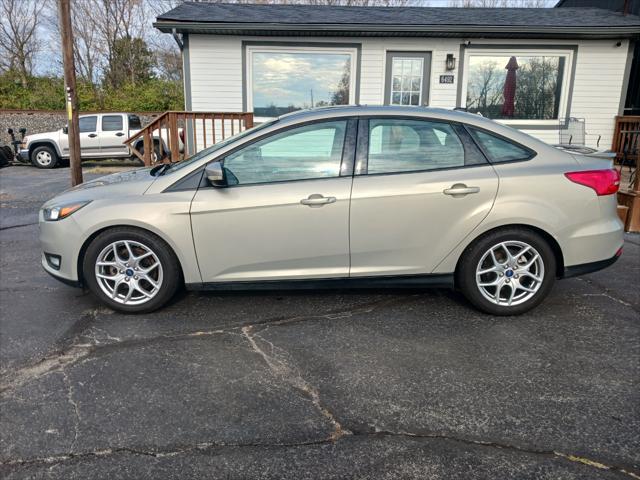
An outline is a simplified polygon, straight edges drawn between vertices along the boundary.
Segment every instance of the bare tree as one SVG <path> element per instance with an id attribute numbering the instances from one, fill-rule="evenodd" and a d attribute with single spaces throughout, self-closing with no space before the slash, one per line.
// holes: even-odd
<path id="1" fill-rule="evenodd" d="M 78 76 L 87 83 L 95 84 L 98 79 L 98 72 L 102 67 L 102 52 L 103 50 L 99 33 L 92 18 L 94 2 L 90 0 L 74 0 L 72 7 L 72 21 L 74 32 L 74 47 L 75 63 Z"/>
<path id="2" fill-rule="evenodd" d="M 38 41 L 38 29 L 41 19 L 41 14 L 45 5 L 44 1 L 32 0 L 0 0 L 0 15 L 3 19 L 0 25 L 0 69 L 5 70 L 13 70 L 17 72 L 23 87 L 27 88 L 28 78 L 33 74 L 34 62 L 34 57 L 41 47 Z"/>

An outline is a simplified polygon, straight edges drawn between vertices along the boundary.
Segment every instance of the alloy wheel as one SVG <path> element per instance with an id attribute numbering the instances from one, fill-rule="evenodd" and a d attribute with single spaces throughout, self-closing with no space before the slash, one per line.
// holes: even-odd
<path id="1" fill-rule="evenodd" d="M 534 297 L 543 283 L 545 274 L 544 263 L 542 257 L 534 247 L 522 241 L 505 241 L 493 246 L 483 254 L 476 268 L 476 285 L 483 296 L 492 303 L 502 306 L 513 306 L 521 304 Z"/>
<path id="2" fill-rule="evenodd" d="M 131 240 L 121 240 L 109 244 L 98 254 L 95 266 L 95 276 L 100 289 L 113 300 L 124 305 L 139 305 L 147 302 L 157 295 L 163 283 L 163 268 L 158 256 L 151 248 L 139 242 Z"/>

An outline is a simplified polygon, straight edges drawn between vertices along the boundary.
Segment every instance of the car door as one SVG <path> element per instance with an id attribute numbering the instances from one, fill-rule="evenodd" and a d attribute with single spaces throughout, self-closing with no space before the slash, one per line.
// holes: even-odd
<path id="1" fill-rule="evenodd" d="M 350 229 L 351 241 L 351 276 L 430 274 L 442 259 L 486 217 L 492 207 L 498 188 L 498 177 L 462 126 L 439 121 L 416 118 L 396 118 L 384 117 L 360 121 L 356 170 L 352 192 Z"/>
<path id="2" fill-rule="evenodd" d="M 272 133 L 225 156 L 222 162 L 228 186 L 199 188 L 192 202 L 191 214 L 194 243 L 203 282 L 211 282 L 327 278 L 347 277 L 349 270 L 349 203 L 356 132 L 356 120 L 336 119 L 296 126 Z"/>
<path id="3" fill-rule="evenodd" d="M 105 114 L 101 116 L 100 149 L 102 156 L 129 156 L 129 147 L 122 142 L 127 138 L 124 122 L 124 116 L 120 114 L 111 115 Z"/>
<path id="4" fill-rule="evenodd" d="M 83 116 L 79 118 L 79 134 L 80 140 L 81 156 L 87 158 L 100 156 L 100 139 L 98 129 L 98 115 L 90 115 L 88 116 Z M 68 145 L 66 155 L 68 156 Z"/>

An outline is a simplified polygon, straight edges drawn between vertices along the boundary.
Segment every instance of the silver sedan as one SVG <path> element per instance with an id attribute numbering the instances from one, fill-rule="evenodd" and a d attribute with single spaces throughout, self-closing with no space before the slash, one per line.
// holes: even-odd
<path id="1" fill-rule="evenodd" d="M 560 151 L 519 131 L 475 115 L 438 109 L 395 107 L 336 107 L 293 113 L 241 133 L 200 152 L 187 161 L 111 175 L 76 187 L 47 202 L 40 212 L 42 263 L 46 271 L 67 283 L 86 286 L 108 306 L 125 312 L 148 312 L 166 304 L 182 284 L 191 289 L 223 289 L 353 287 L 448 287 L 460 289 L 474 306 L 493 315 L 520 314 L 538 305 L 550 291 L 556 279 L 592 272 L 613 263 L 621 253 L 624 231 L 615 211 L 619 176 L 610 161 Z"/>

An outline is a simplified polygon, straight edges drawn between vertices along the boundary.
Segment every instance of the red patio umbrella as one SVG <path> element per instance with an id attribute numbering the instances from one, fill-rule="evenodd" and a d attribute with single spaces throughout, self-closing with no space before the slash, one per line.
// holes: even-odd
<path id="1" fill-rule="evenodd" d="M 503 116 L 510 117 L 514 117 L 514 105 L 516 89 L 516 71 L 519 67 L 515 56 L 512 56 L 505 68 L 507 72 L 503 89 L 503 93 L 504 101 L 501 112 Z"/>

